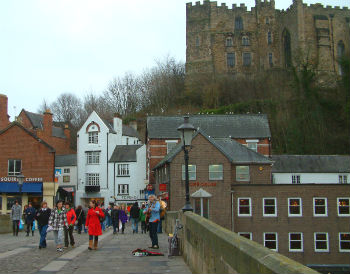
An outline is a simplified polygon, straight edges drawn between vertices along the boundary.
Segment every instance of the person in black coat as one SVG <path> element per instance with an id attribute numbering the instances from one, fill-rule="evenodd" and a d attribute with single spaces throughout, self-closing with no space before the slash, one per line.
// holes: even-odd
<path id="1" fill-rule="evenodd" d="M 48 225 L 49 218 L 51 214 L 51 209 L 47 207 L 47 202 L 43 201 L 41 207 L 41 208 L 36 214 L 35 219 L 36 219 L 38 223 L 38 227 L 40 235 L 40 238 L 39 249 L 44 248 L 46 248 L 47 244 L 46 243 L 46 237 Z"/>
<path id="2" fill-rule="evenodd" d="M 117 205 L 115 205 L 111 212 L 111 217 L 113 228 L 113 234 L 116 234 L 117 230 L 117 228 L 119 233 L 119 210 Z"/>
<path id="3" fill-rule="evenodd" d="M 131 208 L 130 213 L 130 217 L 132 225 L 133 233 L 138 233 L 138 225 L 140 213 L 140 209 L 137 202 L 135 202 Z"/>
<path id="4" fill-rule="evenodd" d="M 75 211 L 77 217 L 77 221 L 76 222 L 77 226 L 78 234 L 81 234 L 82 228 L 83 223 L 84 225 L 85 218 L 85 214 L 83 209 L 81 205 L 79 205 Z"/>
<path id="5" fill-rule="evenodd" d="M 31 202 L 29 202 L 28 206 L 25 210 L 25 222 L 27 226 L 27 232 L 26 236 L 29 236 L 29 232 L 31 229 L 32 233 L 32 236 L 34 236 L 34 230 L 32 229 L 34 220 L 35 220 L 36 212 L 35 208 L 33 207 Z"/>

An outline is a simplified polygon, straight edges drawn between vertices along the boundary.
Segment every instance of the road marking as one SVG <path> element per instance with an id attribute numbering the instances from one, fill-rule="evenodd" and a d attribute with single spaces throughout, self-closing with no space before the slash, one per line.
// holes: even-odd
<path id="1" fill-rule="evenodd" d="M 31 249 L 32 248 L 26 247 L 22 247 L 24 248 L 19 248 L 9 251 L 1 253 L 0 254 L 0 259 L 2 259 L 10 256 L 15 255 L 19 253 L 27 251 Z"/>
<path id="2" fill-rule="evenodd" d="M 69 261 L 58 261 L 56 260 L 51 262 L 40 270 L 41 271 L 54 272 L 58 271 L 66 265 Z"/>

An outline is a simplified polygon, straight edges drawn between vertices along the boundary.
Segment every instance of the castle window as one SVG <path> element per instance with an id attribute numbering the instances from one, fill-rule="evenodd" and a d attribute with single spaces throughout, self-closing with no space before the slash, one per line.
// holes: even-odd
<path id="1" fill-rule="evenodd" d="M 342 40 L 341 39 L 338 43 L 337 48 L 337 55 L 338 59 L 342 58 L 343 54 L 344 56 L 345 50 L 345 46 Z M 339 74 L 339 75 L 343 75 L 343 72 L 341 64 L 339 62 L 339 68 L 338 66 Z"/>
<path id="2" fill-rule="evenodd" d="M 272 44 L 272 36 L 271 31 L 268 31 L 267 38 L 268 44 Z"/>
<path id="3" fill-rule="evenodd" d="M 196 36 L 195 41 L 195 46 L 198 47 L 200 46 L 200 40 L 198 36 Z"/>
<path id="4" fill-rule="evenodd" d="M 251 64 L 251 53 L 243 53 L 243 65 L 246 66 L 250 66 Z"/>
<path id="5" fill-rule="evenodd" d="M 242 45 L 245 46 L 249 46 L 250 44 L 249 37 L 245 36 L 243 37 L 242 38 Z"/>
<path id="6" fill-rule="evenodd" d="M 227 53 L 227 66 L 232 68 L 235 67 L 235 53 Z"/>
<path id="7" fill-rule="evenodd" d="M 233 44 L 232 38 L 230 37 L 228 38 L 226 38 L 226 47 L 231 47 Z"/>
<path id="8" fill-rule="evenodd" d="M 265 23 L 268 24 L 270 23 L 269 17 L 266 17 L 265 19 Z"/>
<path id="9" fill-rule="evenodd" d="M 243 21 L 241 17 L 236 17 L 235 20 L 235 30 L 243 30 Z"/>
<path id="10" fill-rule="evenodd" d="M 290 32 L 286 29 L 285 28 L 282 34 L 283 47 L 284 61 L 284 67 L 287 68 L 292 66 L 292 61 L 291 44 L 291 39 Z"/>
<path id="11" fill-rule="evenodd" d="M 269 62 L 270 67 L 273 67 L 273 54 L 271 53 L 268 54 Z"/>

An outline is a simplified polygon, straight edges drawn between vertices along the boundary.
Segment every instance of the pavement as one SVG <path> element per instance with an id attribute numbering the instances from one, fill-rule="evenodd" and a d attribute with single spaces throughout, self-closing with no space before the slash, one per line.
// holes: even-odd
<path id="1" fill-rule="evenodd" d="M 138 248 L 143 248 L 147 249 L 150 244 L 150 239 L 148 234 L 133 234 L 130 226 L 127 224 L 125 234 L 119 234 L 113 235 L 112 229 L 107 229 L 101 237 L 100 235 L 99 248 L 96 252 L 87 250 L 88 244 L 88 235 L 83 233 L 81 234 L 74 233 L 76 243 L 75 248 L 70 247 L 62 253 L 57 252 L 53 239 L 53 232 L 48 233 L 47 241 L 48 247 L 40 250 L 38 247 L 39 239 L 38 231 L 36 231 L 34 236 L 25 237 L 25 232 L 20 232 L 19 236 L 15 237 L 10 234 L 0 234 L 0 273 L 29 273 L 46 274 L 57 273 L 61 274 L 66 273 L 128 273 L 132 274 L 145 273 L 175 273 L 186 274 L 191 272 L 185 263 L 182 257 L 168 257 L 168 238 L 166 234 L 158 234 L 160 249 L 155 251 L 165 254 L 162 256 L 157 256 L 137 257 L 133 256 L 131 252 Z"/>

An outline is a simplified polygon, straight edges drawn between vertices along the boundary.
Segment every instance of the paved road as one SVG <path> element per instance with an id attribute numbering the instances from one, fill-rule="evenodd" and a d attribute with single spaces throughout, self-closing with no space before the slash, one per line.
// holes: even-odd
<path id="1" fill-rule="evenodd" d="M 23 232 L 17 237 L 13 237 L 12 234 L 4 234 L 0 235 L 0 273 L 36 273 L 40 274 L 61 273 L 135 273 L 191 273 L 181 257 L 176 257 L 168 258 L 167 253 L 167 234 L 159 234 L 160 251 L 166 256 L 154 257 L 134 257 L 130 252 L 137 248 L 147 248 L 150 243 L 149 236 L 144 234 L 132 234 L 131 228 L 127 226 L 125 234 L 121 234 L 113 235 L 111 230 L 106 231 L 100 240 L 100 247 L 98 251 L 87 251 L 88 239 L 87 234 L 74 234 L 77 243 L 75 248 L 68 248 L 62 253 L 56 252 L 52 233 L 48 233 L 48 248 L 39 250 L 38 245 L 39 237 L 36 230 L 35 236 L 25 237 Z"/>

